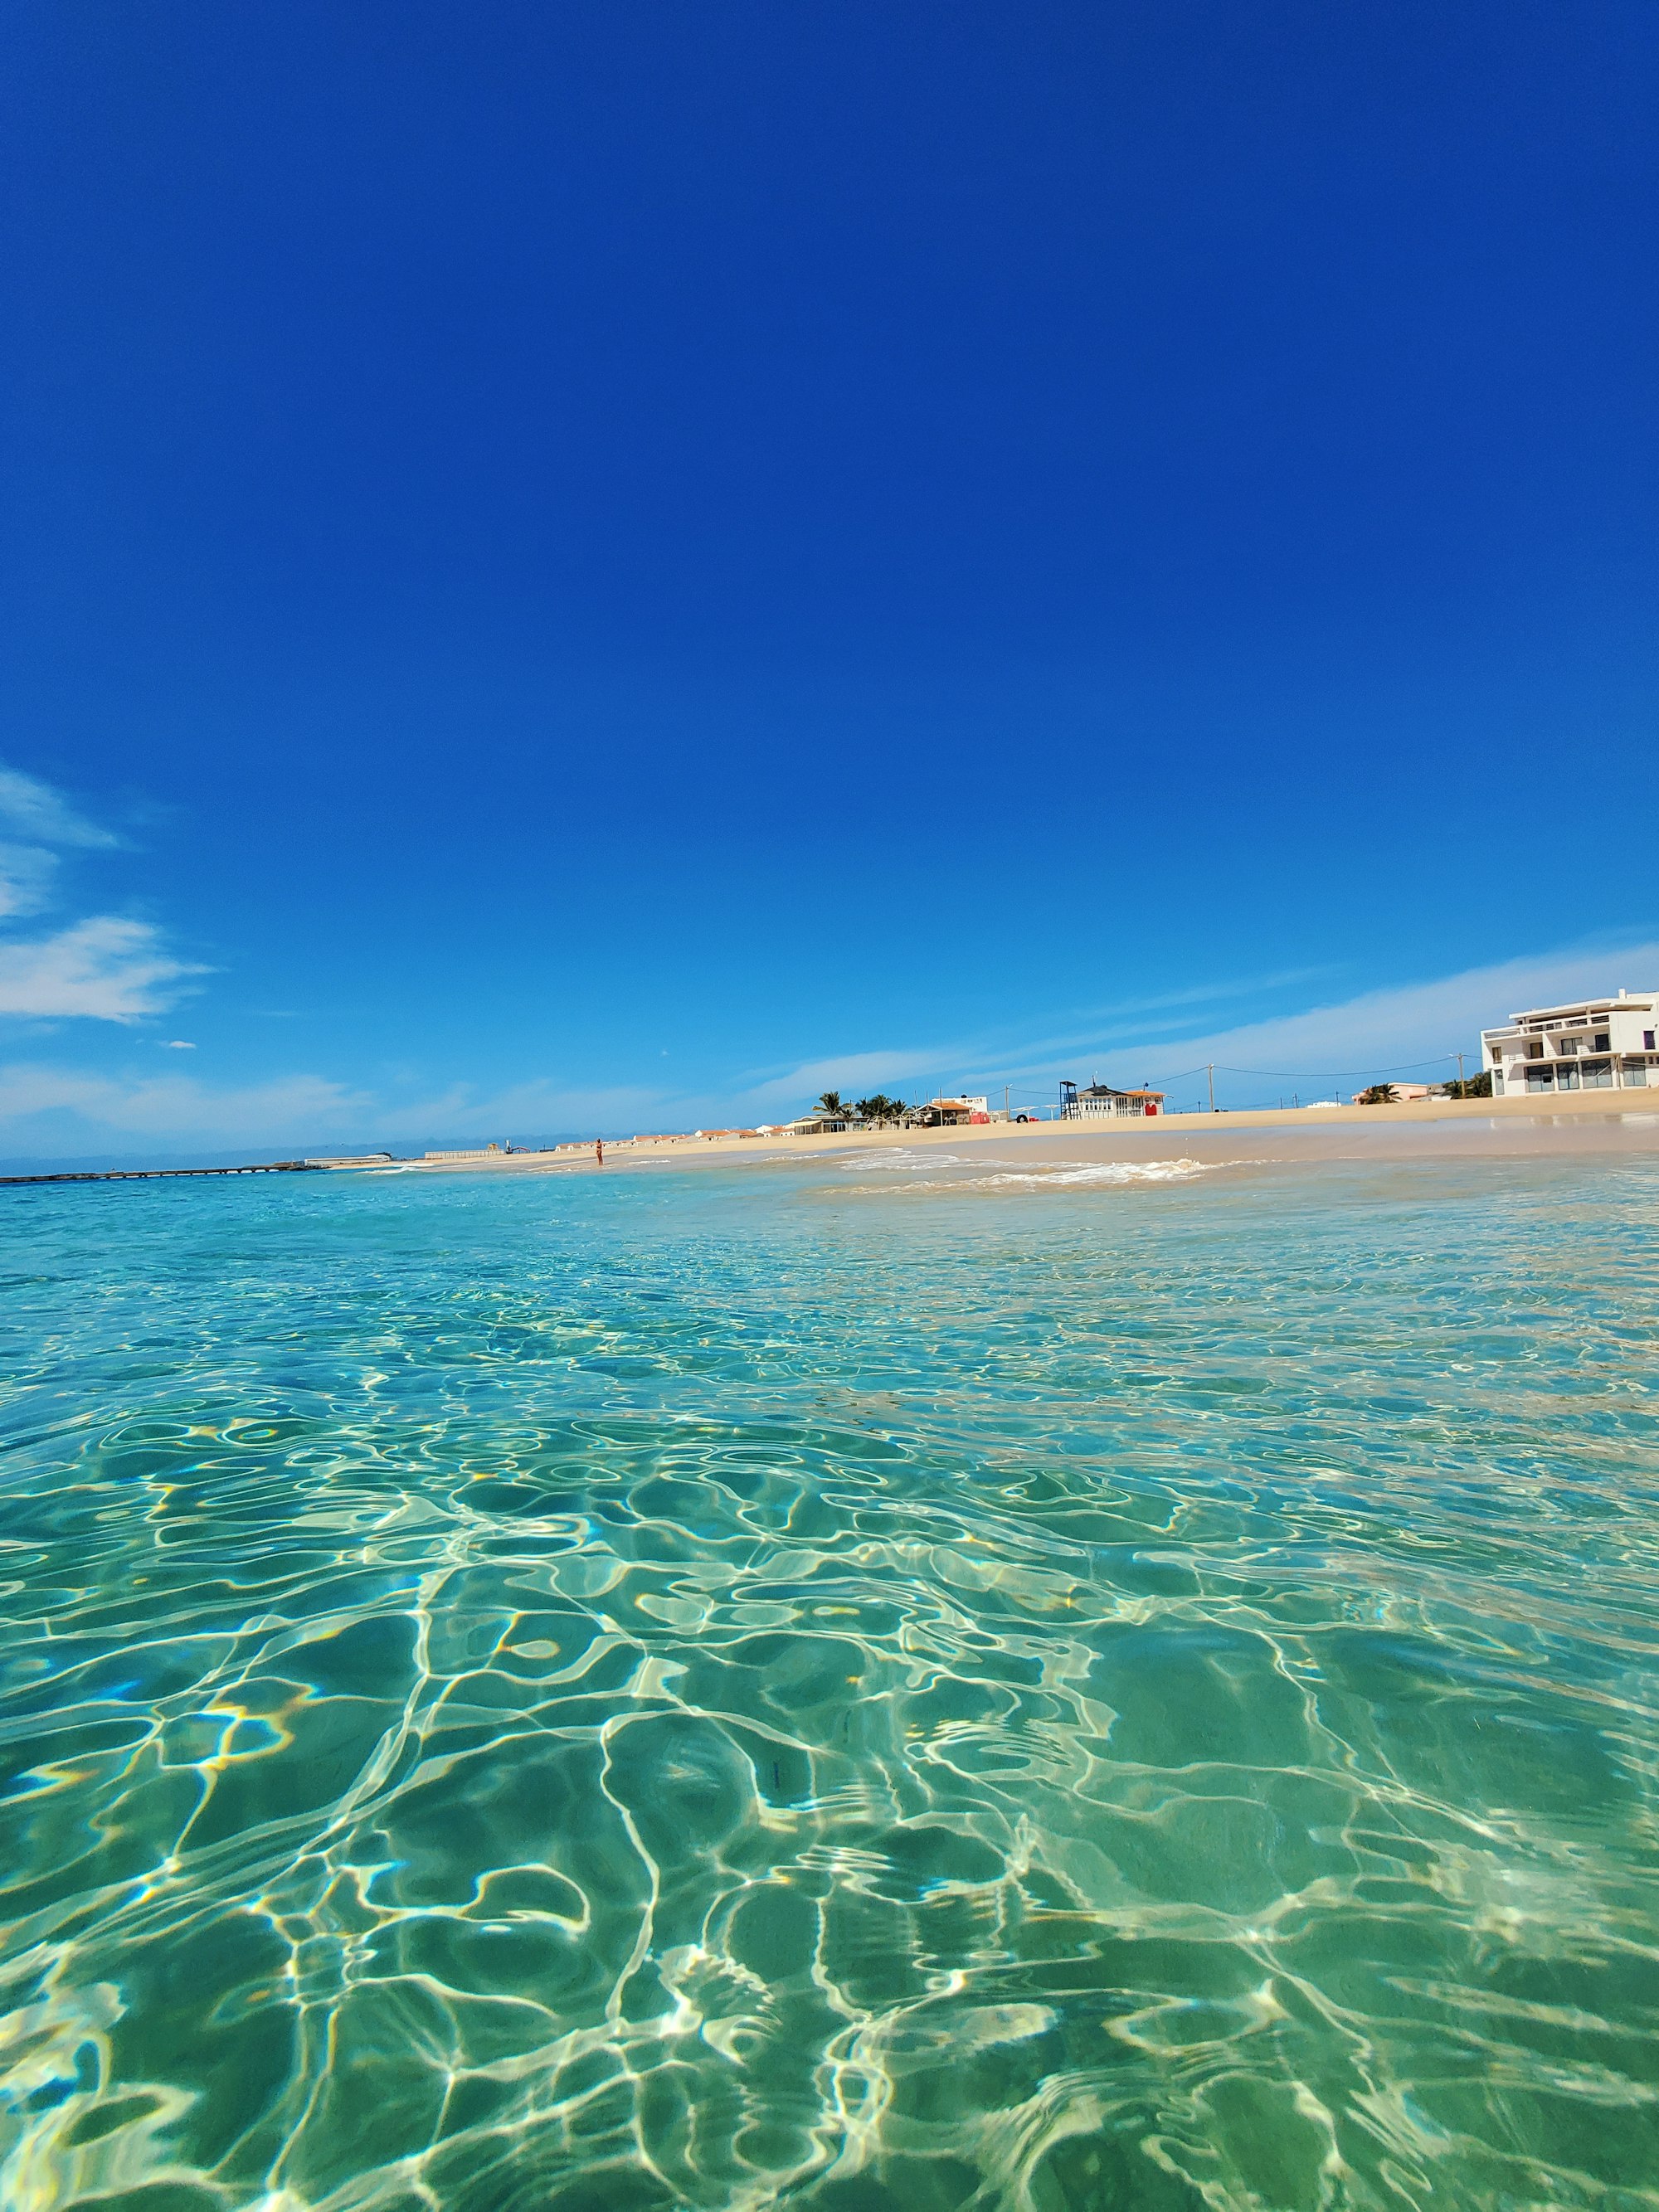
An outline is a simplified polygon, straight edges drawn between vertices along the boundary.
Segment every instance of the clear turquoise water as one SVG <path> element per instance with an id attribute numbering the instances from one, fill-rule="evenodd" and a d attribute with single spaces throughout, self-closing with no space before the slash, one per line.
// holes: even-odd
<path id="1" fill-rule="evenodd" d="M 1149 1182 L 913 1164 L 654 1171 L 520 1182 L 380 1176 L 3 1194 L 0 1461 L 1 2203 L 154 2212 L 568 2212 L 617 2207 L 1012 2208 L 1645 2207 L 1659 2204 L 1659 1887 L 1654 1658 L 1659 1635 L 1659 1158 L 1248 1166 Z"/>

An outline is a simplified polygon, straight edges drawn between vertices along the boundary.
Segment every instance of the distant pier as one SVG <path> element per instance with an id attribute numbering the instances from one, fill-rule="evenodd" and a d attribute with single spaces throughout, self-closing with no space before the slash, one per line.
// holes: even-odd
<path id="1" fill-rule="evenodd" d="M 170 1169 L 64 1172 L 45 1175 L 0 1176 L 0 1185 L 38 1185 L 210 1176 L 226 1176 L 301 1172 L 323 1172 L 322 1169 L 303 1160 L 233 1166 Z"/>

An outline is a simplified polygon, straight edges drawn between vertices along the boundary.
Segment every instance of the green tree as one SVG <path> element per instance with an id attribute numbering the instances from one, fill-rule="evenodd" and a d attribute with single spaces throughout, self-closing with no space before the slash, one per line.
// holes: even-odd
<path id="1" fill-rule="evenodd" d="M 817 1109 L 826 1118 L 842 1118 L 850 1111 L 837 1090 L 826 1090 L 819 1097 Z"/>
<path id="2" fill-rule="evenodd" d="M 1455 1079 L 1448 1081 L 1443 1087 L 1446 1096 L 1455 1098 L 1489 1097 L 1492 1096 L 1492 1083 L 1491 1071 L 1486 1071 L 1461 1083 Z"/>
<path id="3" fill-rule="evenodd" d="M 1382 1083 L 1369 1087 L 1359 1094 L 1355 1103 L 1363 1105 L 1377 1105 L 1398 1103 L 1395 1087 L 1390 1083 Z"/>
<path id="4" fill-rule="evenodd" d="M 878 1092 L 858 1101 L 853 1109 L 860 1121 L 872 1126 L 883 1126 L 900 1121 L 907 1110 L 904 1102 Z"/>

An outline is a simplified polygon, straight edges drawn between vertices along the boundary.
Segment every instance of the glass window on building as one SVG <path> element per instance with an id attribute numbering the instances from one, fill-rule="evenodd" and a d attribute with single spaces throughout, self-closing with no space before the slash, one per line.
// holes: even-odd
<path id="1" fill-rule="evenodd" d="M 1647 1081 L 1647 1067 L 1644 1061 L 1638 1060 L 1627 1060 L 1624 1064 L 1622 1073 L 1624 1085 L 1627 1087 L 1645 1087 Z"/>
<path id="2" fill-rule="evenodd" d="M 1578 1071 L 1575 1066 L 1563 1066 L 1558 1069 L 1558 1088 L 1564 1091 L 1576 1091 L 1579 1086 Z"/>
<path id="3" fill-rule="evenodd" d="M 1593 1060 L 1585 1062 L 1583 1072 L 1583 1087 L 1588 1088 L 1605 1088 L 1613 1087 L 1611 1062 L 1605 1060 Z"/>
<path id="4" fill-rule="evenodd" d="M 1530 1091 L 1542 1091 L 1553 1088 L 1553 1072 L 1548 1066 L 1529 1066 L 1525 1070 L 1527 1088 Z"/>
<path id="5" fill-rule="evenodd" d="M 1610 1050 L 1610 1032 L 1601 1032 L 1595 1035 L 1592 1040 L 1592 1048 L 1595 1053 L 1605 1054 Z"/>

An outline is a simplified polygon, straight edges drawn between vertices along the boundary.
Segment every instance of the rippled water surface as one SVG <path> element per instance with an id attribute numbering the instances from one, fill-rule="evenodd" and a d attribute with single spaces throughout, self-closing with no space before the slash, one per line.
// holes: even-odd
<path id="1" fill-rule="evenodd" d="M 1173 1145 L 1153 1177 L 917 1158 L 514 1178 L 360 1176 L 2 1193 L 0 2204 L 153 2212 L 534 2212 L 798 2204 L 837 2212 L 1659 2205 L 1659 1900 L 1655 1656 L 1659 1631 L 1659 1156 L 1201 1164 Z"/>

